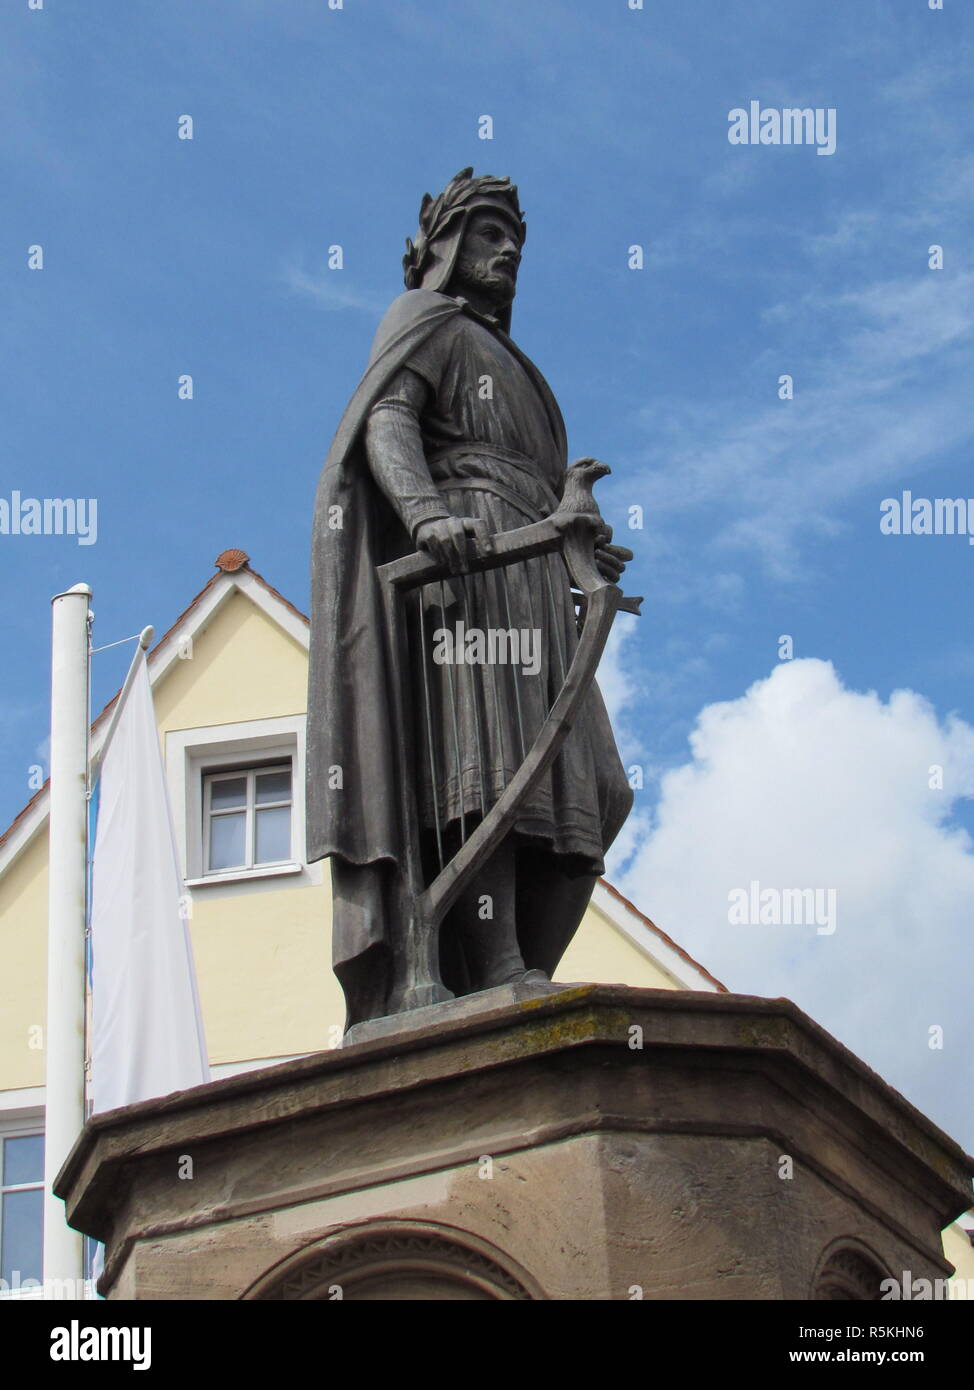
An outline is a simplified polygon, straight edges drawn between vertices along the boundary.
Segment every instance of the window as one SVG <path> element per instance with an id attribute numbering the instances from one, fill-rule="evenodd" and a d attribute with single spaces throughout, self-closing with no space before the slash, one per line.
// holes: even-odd
<path id="1" fill-rule="evenodd" d="M 292 861 L 292 768 L 289 762 L 206 774 L 203 778 L 204 852 L 204 874 L 288 863 Z"/>
<path id="2" fill-rule="evenodd" d="M 320 866 L 304 863 L 305 824 L 303 786 L 306 717 L 302 714 L 166 732 L 167 775 L 172 799 L 174 825 L 186 888 L 236 892 L 244 882 L 290 875 L 299 876 L 301 884 L 322 882 Z"/>
<path id="3" fill-rule="evenodd" d="M 40 1134 L 0 1137 L 0 1276 L 5 1290 L 15 1290 L 27 1280 L 41 1280 L 43 1258 L 44 1136 Z"/>

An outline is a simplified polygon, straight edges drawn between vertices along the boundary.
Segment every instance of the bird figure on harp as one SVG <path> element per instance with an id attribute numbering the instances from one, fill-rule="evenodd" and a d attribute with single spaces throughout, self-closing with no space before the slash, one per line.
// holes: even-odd
<path id="1" fill-rule="evenodd" d="M 313 541 L 307 807 L 309 859 L 332 859 L 334 965 L 347 1000 L 347 1025 L 505 984 L 547 982 L 577 929 L 610 846 L 633 803 L 594 673 L 616 609 L 639 610 L 616 585 L 632 552 L 614 544 L 592 496 L 592 484 L 608 467 L 590 458 L 567 468 L 565 430 L 556 401 L 542 375 L 510 338 L 510 317 L 526 229 L 515 189 L 508 179 L 475 178 L 467 168 L 435 199 L 424 197 L 417 240 L 407 242 L 404 294 L 392 304 L 378 331 L 368 367 L 340 425 L 319 482 Z"/>

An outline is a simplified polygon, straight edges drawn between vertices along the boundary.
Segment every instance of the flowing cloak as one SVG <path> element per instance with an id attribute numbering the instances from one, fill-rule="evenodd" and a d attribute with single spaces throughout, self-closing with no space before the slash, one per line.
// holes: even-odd
<path id="1" fill-rule="evenodd" d="M 350 1020 L 382 1011 L 380 998 L 369 1005 L 364 996 L 378 983 L 364 977 L 362 963 L 370 949 L 387 941 L 388 873 L 381 868 L 401 861 L 402 849 L 383 616 L 375 567 L 413 549 L 400 521 L 374 481 L 365 452 L 364 428 L 370 412 L 394 376 L 437 331 L 465 310 L 460 300 L 419 288 L 402 294 L 391 306 L 377 332 L 366 371 L 342 419 L 324 465 L 316 499 L 312 551 L 312 611 L 307 742 L 307 849 L 309 861 L 332 855 L 334 892 L 333 953 L 335 969 L 348 997 Z M 502 332 L 501 343 L 520 364 L 539 395 L 563 469 L 567 444 L 560 411 L 542 375 Z M 553 970 L 558 954 L 540 945 L 531 963 Z"/>

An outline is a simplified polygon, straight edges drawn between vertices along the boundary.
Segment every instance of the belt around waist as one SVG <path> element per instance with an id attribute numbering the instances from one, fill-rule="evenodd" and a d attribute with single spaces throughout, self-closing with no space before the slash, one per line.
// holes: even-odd
<path id="1" fill-rule="evenodd" d="M 487 456 L 509 464 L 526 475 L 541 494 L 550 513 L 557 508 L 558 499 L 550 485 L 538 474 L 535 461 L 516 451 L 488 442 L 469 441 L 439 449 L 429 459 L 430 468 L 441 461 L 451 458 Z M 531 505 L 530 501 L 514 490 L 491 478 L 448 478 L 434 480 L 438 488 L 464 489 L 468 488 L 495 492 L 531 518 L 536 519 L 543 514 Z"/>

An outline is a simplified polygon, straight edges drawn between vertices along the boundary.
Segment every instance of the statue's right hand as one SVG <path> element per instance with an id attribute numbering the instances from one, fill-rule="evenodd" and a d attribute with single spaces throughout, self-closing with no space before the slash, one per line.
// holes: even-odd
<path id="1" fill-rule="evenodd" d="M 468 537 L 476 537 L 483 549 L 489 548 L 489 533 L 484 520 L 468 517 L 435 518 L 421 523 L 415 531 L 415 546 L 455 573 L 466 567 L 470 559 Z"/>

